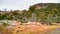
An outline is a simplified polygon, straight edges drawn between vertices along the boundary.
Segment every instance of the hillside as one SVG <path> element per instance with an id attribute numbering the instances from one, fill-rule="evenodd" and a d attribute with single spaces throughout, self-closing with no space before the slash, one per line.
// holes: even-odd
<path id="1" fill-rule="evenodd" d="M 21 10 L 16 10 L 12 11 L 12 10 L 8 12 L 9 11 L 4 10 L 6 11 L 0 11 L 0 20 L 16 20 L 24 23 L 25 21 L 25 23 L 28 22 L 38 22 L 51 23 L 56 23 L 54 22 L 59 23 L 60 21 L 60 3 L 37 3 L 39 4 L 35 4 L 29 7 L 29 10 L 25 10 L 19 11 Z M 4 12 L 4 13 L 3 14 L 3 12 Z"/>

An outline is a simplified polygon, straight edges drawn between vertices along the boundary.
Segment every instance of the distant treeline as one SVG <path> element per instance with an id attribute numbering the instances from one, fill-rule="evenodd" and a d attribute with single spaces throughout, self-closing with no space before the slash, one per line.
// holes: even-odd
<path id="1" fill-rule="evenodd" d="M 60 21 L 60 3 L 40 3 L 36 4 L 32 6 L 29 7 L 29 10 L 25 10 L 19 11 L 21 10 L 16 10 L 12 11 L 12 10 L 8 12 L 9 11 L 5 11 L 1 12 L 0 10 L 0 20 L 6 20 L 4 19 L 9 20 L 16 20 L 22 22 L 39 22 L 52 23 L 56 22 L 59 23 Z"/>

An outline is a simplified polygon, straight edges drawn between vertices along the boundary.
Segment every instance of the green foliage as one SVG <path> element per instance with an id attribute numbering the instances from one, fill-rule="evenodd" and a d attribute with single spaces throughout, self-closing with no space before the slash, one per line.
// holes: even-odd
<path id="1" fill-rule="evenodd" d="M 6 19 L 9 20 L 14 20 L 12 19 L 16 20 L 20 20 L 18 21 L 23 22 L 33 21 L 42 22 L 50 23 L 55 22 L 60 22 L 60 4 L 49 3 L 51 4 L 48 3 L 46 8 L 36 9 L 35 10 L 36 6 L 33 5 L 32 7 L 31 5 L 28 11 L 26 10 L 21 11 L 17 10 L 11 11 L 7 17 L 7 14 L 6 13 L 2 14 L 0 14 L 0 20 Z M 21 12 L 23 13 L 18 13 Z"/>
<path id="2" fill-rule="evenodd" d="M 10 24 L 3 22 L 1 22 L 4 27 L 8 26 Z"/>
<path id="3" fill-rule="evenodd" d="M 29 11 L 34 12 L 35 10 L 35 6 L 30 6 Z"/>

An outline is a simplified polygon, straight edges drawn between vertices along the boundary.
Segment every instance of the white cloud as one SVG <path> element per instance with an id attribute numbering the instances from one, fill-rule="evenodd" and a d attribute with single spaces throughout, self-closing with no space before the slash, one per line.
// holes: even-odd
<path id="1" fill-rule="evenodd" d="M 12 9 L 10 8 L 15 9 L 22 9 L 20 10 L 24 9 L 28 9 L 29 6 L 34 4 L 41 3 L 59 3 L 60 1 L 60 0 L 0 0 L 0 9 L 7 8 L 8 9 Z"/>

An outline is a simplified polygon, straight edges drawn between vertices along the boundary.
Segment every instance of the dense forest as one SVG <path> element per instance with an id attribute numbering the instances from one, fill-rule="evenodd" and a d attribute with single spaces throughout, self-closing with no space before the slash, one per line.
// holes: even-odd
<path id="1" fill-rule="evenodd" d="M 60 3 L 37 3 L 39 4 L 35 4 L 31 6 L 30 6 L 28 10 L 24 10 L 20 11 L 21 10 L 17 10 L 11 11 L 13 10 L 8 11 L 7 12 L 5 8 L 5 11 L 0 10 L 0 20 L 16 20 L 24 23 L 25 21 L 25 23 L 28 22 L 38 22 L 51 23 L 56 23 L 54 22 L 59 23 L 60 21 Z"/>

